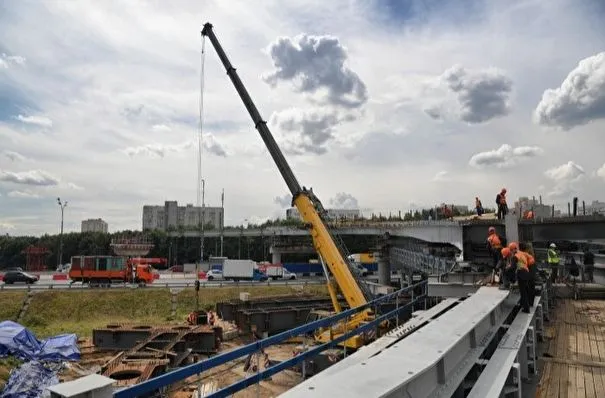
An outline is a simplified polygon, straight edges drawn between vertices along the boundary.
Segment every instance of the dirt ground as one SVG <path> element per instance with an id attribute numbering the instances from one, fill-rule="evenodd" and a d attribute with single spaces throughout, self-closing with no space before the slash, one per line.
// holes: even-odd
<path id="1" fill-rule="evenodd" d="M 296 385 L 302 381 L 300 374 L 290 370 L 286 370 L 275 375 L 271 378 L 262 382 L 257 385 L 253 385 L 235 394 L 239 398 L 254 398 L 258 397 L 265 398 L 276 397 Z M 208 385 L 212 386 L 211 390 L 217 390 L 254 374 L 250 369 L 248 372 L 244 371 L 244 363 L 245 357 L 213 369 L 206 374 L 202 374 L 202 383 Z M 295 344 L 285 344 L 269 347 L 265 352 L 271 361 L 279 361 L 288 359 L 292 357 Z M 192 385 L 183 387 L 178 391 L 172 394 L 171 397 L 176 398 L 191 398 L 198 385 L 198 377 L 193 377 L 186 380 Z M 235 348 L 244 342 L 235 340 L 236 341 L 224 343 L 223 352 Z M 262 358 L 260 369 L 264 369 Z M 253 361 L 257 361 L 258 355 Z"/>

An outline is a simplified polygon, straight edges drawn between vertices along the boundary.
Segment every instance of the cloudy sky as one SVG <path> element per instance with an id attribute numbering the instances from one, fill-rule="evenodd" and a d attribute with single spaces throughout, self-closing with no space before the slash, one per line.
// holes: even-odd
<path id="1" fill-rule="evenodd" d="M 140 228 L 143 204 L 161 204 L 165 199 L 194 204 L 197 199 L 197 146 L 202 38 L 199 30 L 208 20 L 303 186 L 312 186 L 319 198 L 329 207 L 360 207 L 366 212 L 389 212 L 445 202 L 472 205 L 477 194 L 490 206 L 500 188 L 507 187 L 511 199 L 523 195 L 542 195 L 545 201 L 563 207 L 574 194 L 587 201 L 605 198 L 605 24 L 605 7 L 601 0 L 494 0 L 282 1 L 158 1 L 126 0 L 96 1 L 26 0 L 0 3 L 0 233 L 56 233 L 59 222 L 58 196 L 69 202 L 66 212 L 66 230 L 78 230 L 81 219 L 103 217 L 113 229 Z M 220 205 L 220 190 L 225 189 L 226 223 L 237 224 L 281 215 L 289 204 L 288 191 L 209 42 L 206 46 L 203 133 L 203 166 L 207 205 Z"/>

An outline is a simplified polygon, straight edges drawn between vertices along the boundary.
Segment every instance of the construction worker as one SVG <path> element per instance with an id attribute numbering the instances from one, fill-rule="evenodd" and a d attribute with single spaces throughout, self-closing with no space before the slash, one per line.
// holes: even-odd
<path id="1" fill-rule="evenodd" d="M 588 282 L 594 282 L 594 262 L 595 256 L 590 250 L 589 246 L 587 244 L 584 249 L 583 258 L 585 281 Z"/>
<path id="2" fill-rule="evenodd" d="M 531 245 L 523 243 L 519 243 L 519 252 L 523 253 L 526 257 L 527 263 L 530 273 L 530 278 L 528 282 L 529 300 L 529 306 L 532 308 L 536 294 L 537 268 L 535 263 L 535 259 Z"/>
<path id="3" fill-rule="evenodd" d="M 484 211 L 482 204 L 479 198 L 477 196 L 475 199 L 475 206 L 477 213 L 477 214 L 479 217 L 483 215 Z"/>
<path id="4" fill-rule="evenodd" d="M 507 191 L 506 188 L 502 188 L 501 192 L 497 195 L 496 199 L 497 209 L 497 216 L 498 220 L 503 220 L 508 212 L 508 208 L 506 199 L 506 195 Z"/>
<path id="5" fill-rule="evenodd" d="M 499 262 L 501 257 L 501 250 L 503 247 L 502 240 L 496 232 L 495 228 L 492 226 L 488 228 L 487 247 L 489 251 L 492 256 L 493 262 L 493 269 L 497 268 Z"/>
<path id="6" fill-rule="evenodd" d="M 547 251 L 547 262 L 551 270 L 552 276 L 552 281 L 555 282 L 558 277 L 558 272 L 560 261 L 560 259 L 556 244 L 551 242 Z"/>
<path id="7" fill-rule="evenodd" d="M 499 273 L 500 290 L 504 290 L 509 289 L 511 282 L 514 282 L 514 269 L 512 269 L 510 261 L 511 259 L 511 253 L 508 247 L 501 248 L 501 258 L 498 265 Z"/>
<path id="8" fill-rule="evenodd" d="M 511 264 L 516 270 L 516 276 L 518 283 L 520 296 L 520 304 L 524 313 L 529 313 L 530 304 L 529 299 L 530 299 L 529 284 L 531 277 L 529 269 L 527 254 L 520 251 L 517 242 L 511 242 L 508 246 L 511 253 Z"/>

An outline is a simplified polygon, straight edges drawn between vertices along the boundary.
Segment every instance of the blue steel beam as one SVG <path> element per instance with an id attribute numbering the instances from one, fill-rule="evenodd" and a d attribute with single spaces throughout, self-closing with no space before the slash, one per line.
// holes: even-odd
<path id="1" fill-rule="evenodd" d="M 318 320 L 290 330 L 224 353 L 216 356 L 172 371 L 127 388 L 114 392 L 114 398 L 127 398 L 138 397 L 185 379 L 231 361 L 258 351 L 269 346 L 282 342 L 293 337 L 313 331 L 319 328 L 330 326 L 337 322 L 348 318 L 366 309 L 371 308 L 383 302 L 394 298 L 402 293 L 405 293 L 419 286 L 426 287 L 427 281 L 422 281 L 416 284 L 405 287 L 396 292 L 378 298 L 362 306 L 344 311 L 330 317 Z M 366 324 L 351 331 L 352 335 L 356 335 L 367 329 Z"/>

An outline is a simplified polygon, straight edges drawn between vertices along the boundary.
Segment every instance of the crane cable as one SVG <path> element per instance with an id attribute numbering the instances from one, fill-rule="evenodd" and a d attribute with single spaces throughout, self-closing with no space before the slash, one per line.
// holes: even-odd
<path id="1" fill-rule="evenodd" d="M 197 198 L 198 206 L 201 206 L 202 172 L 202 157 L 203 141 L 204 109 L 205 67 L 205 47 L 206 39 L 204 35 L 202 35 L 202 42 L 200 64 L 201 64 L 200 75 L 200 91 L 199 114 L 199 124 L 198 147 L 198 162 L 197 191 Z"/>
<path id="2" fill-rule="evenodd" d="M 200 208 L 199 225 L 200 223 L 200 267 L 203 262 L 204 253 L 204 225 L 205 221 L 204 212 L 204 182 L 202 176 L 202 154 L 203 146 L 204 102 L 205 52 L 205 45 L 206 41 L 204 35 L 202 35 L 202 42 L 200 64 L 201 62 L 200 75 L 200 91 L 199 114 L 199 125 L 198 148 L 198 164 L 197 189 L 197 203 Z"/>

